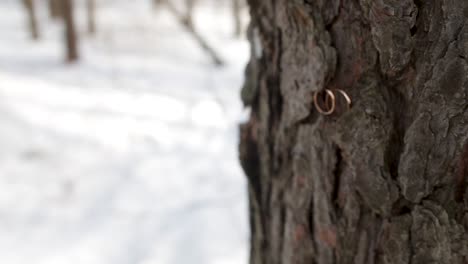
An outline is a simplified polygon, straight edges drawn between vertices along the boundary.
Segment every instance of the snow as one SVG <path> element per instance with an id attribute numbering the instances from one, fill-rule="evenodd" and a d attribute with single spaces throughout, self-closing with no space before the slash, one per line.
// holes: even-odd
<path id="1" fill-rule="evenodd" d="M 174 264 L 185 263 L 216 264 L 247 263 L 248 231 L 246 183 L 237 159 L 237 126 L 246 116 L 239 99 L 239 92 L 248 55 L 248 46 L 245 40 L 237 40 L 232 37 L 233 29 L 228 2 L 218 0 L 204 0 L 196 10 L 196 22 L 202 33 L 228 63 L 223 69 L 214 67 L 209 58 L 166 10 L 152 10 L 149 0 L 98 0 L 98 35 L 86 36 L 84 1 L 77 1 L 82 58 L 77 65 L 64 64 L 60 24 L 48 19 L 44 0 L 38 0 L 42 39 L 38 42 L 31 42 L 26 30 L 24 12 L 18 0 L 1 0 L 0 7 L 0 120 L 0 252 L 2 263 L 15 264 L 82 264 Z"/>

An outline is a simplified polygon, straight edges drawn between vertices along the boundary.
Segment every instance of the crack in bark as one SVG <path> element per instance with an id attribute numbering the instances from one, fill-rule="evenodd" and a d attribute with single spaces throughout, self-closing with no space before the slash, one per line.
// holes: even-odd
<path id="1" fill-rule="evenodd" d="M 333 26 L 337 21 L 340 17 L 342 11 L 343 5 L 343 0 L 337 0 L 339 1 L 338 8 L 338 12 L 332 19 L 329 23 L 326 23 L 326 31 L 330 32 Z"/>
<path id="2" fill-rule="evenodd" d="M 413 264 L 413 257 L 415 253 L 414 252 L 413 244 L 412 233 L 412 224 L 413 226 L 412 220 L 408 230 L 408 243 L 409 255 L 408 264 Z"/>
<path id="3" fill-rule="evenodd" d="M 311 199 L 310 204 L 308 208 L 307 214 L 309 227 L 310 237 L 313 243 L 314 251 L 315 252 L 317 252 L 317 248 L 316 241 L 317 240 L 313 239 L 315 235 L 314 222 L 314 204 L 313 199 Z"/>
<path id="4" fill-rule="evenodd" d="M 334 206 L 334 211 L 338 218 L 338 216 L 340 209 L 338 205 L 338 200 L 341 182 L 341 177 L 343 168 L 343 161 L 342 152 L 340 148 L 336 145 L 335 146 L 335 152 L 336 160 L 335 167 L 333 171 L 334 178 L 333 187 L 331 198 L 331 201 Z"/>
<path id="5" fill-rule="evenodd" d="M 468 142 L 464 144 L 464 149 L 461 156 L 458 167 L 458 175 L 456 185 L 455 200 L 460 203 L 463 202 L 465 195 L 467 191 L 468 183 Z"/>

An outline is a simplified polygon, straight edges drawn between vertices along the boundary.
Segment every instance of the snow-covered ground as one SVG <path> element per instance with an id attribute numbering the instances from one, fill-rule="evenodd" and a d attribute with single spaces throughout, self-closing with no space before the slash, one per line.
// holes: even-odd
<path id="1" fill-rule="evenodd" d="M 48 20 L 44 0 L 39 0 L 42 40 L 36 43 L 30 41 L 26 30 L 24 12 L 19 0 L 0 0 L 0 149 L 0 262 L 11 264 L 177 264 L 181 263 L 200 264 L 247 263 L 248 229 L 245 182 L 237 160 L 237 125 L 244 116 L 238 93 L 248 53 L 247 42 L 233 39 L 230 9 L 219 0 L 204 0 L 197 10 L 196 17 L 202 33 L 217 48 L 228 63 L 226 67 L 217 69 L 192 39 L 165 10 L 152 10 L 149 0 L 98 0 L 98 34 L 94 37 L 86 36 L 82 1 L 78 1 L 80 23 L 82 60 L 76 65 L 64 65 L 60 24 Z"/>

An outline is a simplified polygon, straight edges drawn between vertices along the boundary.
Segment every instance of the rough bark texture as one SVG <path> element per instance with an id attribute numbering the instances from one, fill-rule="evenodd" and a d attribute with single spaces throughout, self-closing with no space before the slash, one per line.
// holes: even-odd
<path id="1" fill-rule="evenodd" d="M 66 53 L 66 60 L 69 62 L 73 62 L 79 59 L 78 51 L 78 38 L 75 26 L 74 17 L 73 0 L 63 0 L 62 4 L 61 4 L 65 28 Z"/>
<path id="2" fill-rule="evenodd" d="M 252 46 L 252 56 L 246 71 L 247 79 L 242 92 L 244 103 L 252 108 L 250 121 L 241 127 L 240 160 L 249 180 L 251 231 L 251 264 L 298 263 L 328 263 L 468 264 L 468 99 L 468 2 L 464 0 L 316 0 L 249 0 L 252 19 L 249 35 Z M 341 88 L 353 97 L 354 107 L 347 112 L 342 105 L 338 113 L 328 117 L 320 116 L 311 104 L 311 93 L 325 89 Z"/>

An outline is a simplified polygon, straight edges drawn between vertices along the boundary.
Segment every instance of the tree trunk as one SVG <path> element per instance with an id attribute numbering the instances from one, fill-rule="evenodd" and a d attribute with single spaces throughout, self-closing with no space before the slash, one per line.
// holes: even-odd
<path id="1" fill-rule="evenodd" d="M 235 30 L 234 34 L 236 37 L 240 37 L 242 34 L 242 29 L 241 10 L 241 0 L 231 0 L 233 5 L 232 7 L 234 23 L 234 30 Z"/>
<path id="2" fill-rule="evenodd" d="M 152 3 L 154 4 L 152 4 L 155 9 L 159 9 L 161 6 L 162 5 L 164 4 L 164 0 L 152 0 Z"/>
<path id="3" fill-rule="evenodd" d="M 61 17 L 62 13 L 61 0 L 49 0 L 49 11 L 50 17 L 54 19 L 58 19 Z"/>
<path id="4" fill-rule="evenodd" d="M 88 26 L 88 32 L 90 35 L 94 35 L 96 31 L 96 5 L 95 0 L 87 0 Z"/>
<path id="5" fill-rule="evenodd" d="M 251 264 L 300 263 L 347 263 L 424 264 L 429 263 L 468 264 L 468 190 L 468 2 L 464 0 L 439 1 L 385 0 L 331 0 L 309 1 L 287 0 L 249 0 L 252 20 L 249 31 L 252 51 L 242 96 L 244 103 L 252 108 L 250 121 L 241 126 L 240 160 L 248 178 L 251 227 Z M 339 95 L 337 112 L 329 116 L 320 115 L 312 103 L 312 93 L 325 90 L 342 89 L 352 97 L 355 106 L 349 111 Z"/>
<path id="6" fill-rule="evenodd" d="M 74 19 L 73 0 L 62 0 L 62 7 L 63 7 L 62 11 L 65 27 L 66 54 L 66 59 L 69 63 L 78 60 L 79 55 L 78 54 L 78 38 L 75 27 Z"/>
<path id="7" fill-rule="evenodd" d="M 193 24 L 194 18 L 194 9 L 196 4 L 196 0 L 186 0 L 186 18 L 189 23 Z"/>
<path id="8" fill-rule="evenodd" d="M 31 34 L 32 39 L 37 40 L 38 40 L 40 36 L 39 31 L 37 19 L 35 3 L 35 0 L 23 0 L 24 5 L 25 5 L 28 16 L 28 21 L 29 27 Z"/>

